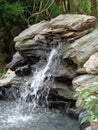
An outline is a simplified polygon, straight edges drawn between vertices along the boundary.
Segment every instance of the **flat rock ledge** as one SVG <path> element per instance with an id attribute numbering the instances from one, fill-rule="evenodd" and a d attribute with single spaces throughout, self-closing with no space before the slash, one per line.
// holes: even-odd
<path id="1" fill-rule="evenodd" d="M 53 39 L 58 39 L 63 38 L 67 39 L 68 42 L 72 42 L 77 39 L 85 35 L 93 30 L 96 25 L 96 18 L 92 16 L 81 15 L 77 14 L 62 14 L 58 16 L 50 21 L 43 21 L 39 23 L 33 25 L 28 28 L 21 33 L 16 37 L 15 36 L 14 40 L 16 43 L 16 49 L 19 50 L 22 46 L 23 48 L 23 41 L 25 41 L 25 45 L 28 44 L 35 44 L 38 42 L 36 41 L 41 41 L 45 43 L 51 43 L 50 41 Z M 26 42 L 29 39 L 33 39 L 32 41 Z M 36 35 L 36 39 L 35 37 Z"/>

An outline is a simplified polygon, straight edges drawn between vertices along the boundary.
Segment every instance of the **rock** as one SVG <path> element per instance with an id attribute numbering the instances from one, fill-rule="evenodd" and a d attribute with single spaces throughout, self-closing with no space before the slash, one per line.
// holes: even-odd
<path id="1" fill-rule="evenodd" d="M 92 126 L 90 126 L 85 129 L 86 130 L 92 130 L 91 127 Z"/>
<path id="2" fill-rule="evenodd" d="M 24 65 L 26 66 L 19 67 L 15 70 L 15 74 L 19 76 L 31 75 L 29 74 L 31 74 L 31 70 L 30 65 Z"/>
<path id="3" fill-rule="evenodd" d="M 42 22 L 35 24 L 31 26 L 25 30 L 16 37 L 14 39 L 15 42 L 25 41 L 23 40 L 28 39 L 32 38 L 39 33 L 43 31 L 45 31 L 43 30 L 49 27 L 49 22 L 47 21 L 42 21 Z"/>
<path id="4" fill-rule="evenodd" d="M 13 55 L 13 57 L 12 61 L 8 64 L 7 63 L 7 67 L 11 69 L 13 71 L 15 71 L 15 69 L 24 64 L 25 64 L 25 60 L 24 59 L 20 54 L 21 53 L 17 52 Z"/>
<path id="5" fill-rule="evenodd" d="M 74 63 L 78 65 L 78 68 L 82 68 L 84 63 L 86 62 L 91 55 L 98 51 L 98 29 L 97 27 L 94 31 L 89 34 L 88 34 L 85 36 L 84 36 L 78 40 L 73 43 L 74 44 L 69 44 L 65 45 L 64 49 L 65 49 L 63 56 L 64 58 L 68 58 L 72 60 Z"/>
<path id="6" fill-rule="evenodd" d="M 10 86 L 11 87 L 6 88 L 5 86 L 2 90 L 4 90 L 2 92 L 4 93 L 2 93 L 5 98 L 5 100 L 11 100 L 9 101 L 14 100 L 18 98 L 19 98 L 20 94 L 18 89 Z"/>
<path id="7" fill-rule="evenodd" d="M 15 47 L 16 50 L 18 51 L 22 49 L 32 45 L 32 44 L 36 44 L 35 41 L 36 40 L 31 39 L 30 40 L 26 40 L 23 42 L 24 41 L 20 42 L 16 42 Z"/>
<path id="8" fill-rule="evenodd" d="M 0 87 L 9 85 L 12 79 L 16 76 L 15 73 L 16 72 L 14 72 L 9 69 L 5 75 L 0 79 Z"/>
<path id="9" fill-rule="evenodd" d="M 31 70 L 30 70 L 30 64 L 34 64 L 39 61 L 39 58 L 35 58 L 32 60 L 32 58 L 27 58 L 27 57 L 24 57 L 20 55 L 20 53 L 19 52 L 17 52 L 13 55 L 13 58 L 12 61 L 9 64 L 7 64 L 7 67 L 10 68 L 12 71 L 15 71 L 17 74 L 20 74 L 16 72 L 19 72 L 18 70 L 20 70 L 23 69 L 24 70 L 23 68 L 25 68 L 25 66 L 28 66 L 27 68 L 28 68 L 28 75 L 30 73 Z M 27 74 L 24 71 L 23 74 Z M 20 73 L 21 73 L 22 71 Z M 26 69 L 25 70 L 26 70 Z M 21 74 L 20 75 L 21 75 Z"/>
<path id="10" fill-rule="evenodd" d="M 34 46 L 34 45 L 38 44 L 37 41 L 42 41 L 44 38 L 44 36 L 42 36 L 38 34 L 39 35 L 37 35 L 32 39 L 25 40 L 21 42 L 16 42 L 15 47 L 17 51 L 18 49 L 18 51 L 22 49 L 24 49 L 28 47 Z"/>
<path id="11" fill-rule="evenodd" d="M 54 90 L 56 90 L 59 96 L 63 97 L 67 99 L 75 99 L 73 97 L 74 93 L 74 89 L 73 91 L 72 86 L 69 86 L 65 83 L 55 82 L 53 86 Z"/>
<path id="12" fill-rule="evenodd" d="M 50 72 L 53 77 L 60 78 L 60 79 L 69 78 L 71 79 L 77 76 L 77 74 L 76 69 L 77 69 L 75 65 L 72 63 L 72 64 L 67 61 L 69 60 L 65 60 L 65 62 L 62 57 L 62 56 L 58 57 L 57 59 L 57 57 L 52 61 L 54 61 L 54 65 L 52 62 L 52 65 L 50 67 Z"/>
<path id="13" fill-rule="evenodd" d="M 59 48 L 59 46 L 57 47 L 57 51 L 55 55 L 53 57 L 51 61 L 50 67 L 48 71 L 50 71 L 51 75 L 56 78 L 58 78 L 62 80 L 66 78 L 72 79 L 73 78 L 77 76 L 77 71 L 76 73 L 77 67 L 72 61 L 69 60 L 71 59 L 63 59 L 63 54 L 62 56 L 63 52 L 63 46 L 65 45 L 61 44 Z"/>
<path id="14" fill-rule="evenodd" d="M 22 55 L 26 57 L 28 57 L 32 58 L 33 61 L 33 58 L 37 58 L 46 57 L 48 54 L 45 52 L 50 52 L 51 48 L 52 47 L 44 43 L 39 41 L 36 41 L 33 39 L 30 40 L 25 40 L 23 43 L 19 42 L 21 43 L 16 43 L 16 48 L 21 54 Z"/>
<path id="15" fill-rule="evenodd" d="M 98 74 L 98 52 L 97 52 L 91 56 L 90 57 L 86 62 L 84 65 L 84 69 L 85 68 L 87 73 L 94 74 Z"/>
<path id="16" fill-rule="evenodd" d="M 32 79 L 32 75 L 28 75 L 30 76 L 25 76 L 19 77 L 21 76 L 15 76 L 11 81 L 11 86 L 13 87 L 21 90 L 22 88 L 29 87 L 31 85 Z"/>
<path id="17" fill-rule="evenodd" d="M 80 113 L 84 111 L 77 108 L 71 108 L 69 109 L 67 114 L 72 118 L 78 120 L 79 116 Z"/>
<path id="18" fill-rule="evenodd" d="M 71 42 L 83 36 L 92 31 L 92 28 L 94 28 L 96 23 L 96 18 L 92 16 L 80 15 L 72 15 L 66 14 L 68 15 L 60 15 L 57 17 L 53 19 L 49 22 L 47 21 L 43 21 L 39 23 L 35 24 L 31 26 L 27 29 L 23 31 L 23 32 L 18 35 L 20 36 L 15 37 L 14 40 L 16 43 L 15 47 L 16 47 L 17 50 L 22 50 L 19 48 L 25 47 L 25 48 L 32 45 L 32 46 L 40 42 L 45 44 L 50 43 L 48 44 L 52 43 L 53 40 L 56 39 L 60 40 L 62 37 L 66 39 L 67 39 L 67 41 Z M 57 29 L 55 28 L 57 25 Z M 71 23 L 70 21 L 71 19 Z"/>
<path id="19" fill-rule="evenodd" d="M 98 122 L 94 122 L 96 121 L 92 122 L 91 126 L 91 130 L 98 130 Z"/>
<path id="20" fill-rule="evenodd" d="M 85 88 L 91 87 L 93 85 L 98 83 L 98 75 L 84 74 L 86 75 L 81 75 L 73 79 L 72 83 L 74 88 L 75 88 L 76 91 L 80 91 Z"/>
<path id="21" fill-rule="evenodd" d="M 96 24 L 96 18 L 92 16 L 83 15 L 77 14 L 70 14 L 64 15 L 62 14 L 58 16 L 50 21 L 51 26 L 54 28 L 65 28 L 71 30 L 79 30 L 77 31 L 88 29 L 95 26 Z"/>

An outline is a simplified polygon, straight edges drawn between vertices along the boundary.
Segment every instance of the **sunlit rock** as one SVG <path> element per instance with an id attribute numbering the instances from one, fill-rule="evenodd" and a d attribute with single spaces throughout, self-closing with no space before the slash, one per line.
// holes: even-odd
<path id="1" fill-rule="evenodd" d="M 75 41 L 74 43 L 70 44 L 69 44 L 66 46 L 65 46 L 64 50 L 65 48 L 64 54 L 64 58 L 68 58 L 72 60 L 74 63 L 78 65 L 78 68 L 82 68 L 84 63 L 86 62 L 91 55 L 98 51 L 98 28 L 97 28 L 92 32 L 90 33 L 85 36 L 84 36 L 81 38 Z"/>
<path id="2" fill-rule="evenodd" d="M 77 14 L 70 14 L 64 15 L 62 14 L 58 16 L 50 21 L 51 26 L 54 28 L 63 28 L 71 30 L 78 30 L 78 31 L 87 29 L 95 26 L 96 24 L 96 18 L 92 16 L 83 15 Z"/>
<path id="3" fill-rule="evenodd" d="M 82 75 L 75 77 L 77 78 L 74 78 L 72 82 L 73 86 L 76 90 L 76 91 L 80 91 L 84 89 L 84 88 L 88 88 L 95 84 L 98 84 L 98 75 L 84 74 L 86 75 Z"/>
<path id="4" fill-rule="evenodd" d="M 91 56 L 86 62 L 84 65 L 84 69 L 85 68 L 87 73 L 94 74 L 98 74 L 98 52 L 97 52 Z"/>
<path id="5" fill-rule="evenodd" d="M 12 71 L 9 69 L 5 75 L 4 74 L 0 80 L 0 87 L 9 85 L 12 79 L 16 76 L 14 71 Z"/>

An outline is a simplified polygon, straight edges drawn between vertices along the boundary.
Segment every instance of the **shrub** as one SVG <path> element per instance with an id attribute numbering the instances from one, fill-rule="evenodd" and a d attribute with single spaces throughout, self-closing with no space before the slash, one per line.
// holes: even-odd
<path id="1" fill-rule="evenodd" d="M 90 123 L 94 120 L 98 118 L 98 84 L 94 85 L 91 87 L 83 90 L 75 94 L 77 95 L 74 96 L 80 96 L 78 97 L 82 98 L 81 108 L 85 109 L 86 111 L 87 109 L 87 113 L 84 117 L 81 122 L 82 123 L 86 121 L 89 121 Z"/>

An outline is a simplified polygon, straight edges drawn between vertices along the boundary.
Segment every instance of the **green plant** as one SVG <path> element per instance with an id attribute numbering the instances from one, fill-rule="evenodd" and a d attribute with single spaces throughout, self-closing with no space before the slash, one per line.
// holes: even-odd
<path id="1" fill-rule="evenodd" d="M 92 87 L 84 89 L 81 91 L 75 94 L 75 96 L 79 96 L 82 100 L 81 104 L 81 108 L 87 110 L 87 113 L 83 118 L 81 122 L 81 124 L 86 121 L 89 121 L 91 123 L 96 119 L 98 118 L 98 84 L 94 85 Z"/>
<path id="2" fill-rule="evenodd" d="M 8 70 L 4 69 L 2 70 L 0 70 L 0 78 L 2 78 L 2 77 L 6 72 Z"/>
<path id="3" fill-rule="evenodd" d="M 24 24 L 26 19 L 25 18 L 23 15 L 23 7 L 18 4 L 20 3 L 16 2 L 10 2 L 7 0 L 0 0 L 0 30 L 3 31 L 1 30 L 5 31 L 11 29 L 12 25 L 20 25 Z"/>

